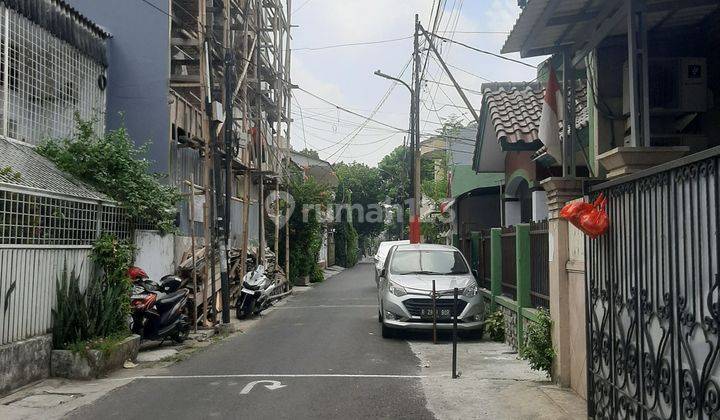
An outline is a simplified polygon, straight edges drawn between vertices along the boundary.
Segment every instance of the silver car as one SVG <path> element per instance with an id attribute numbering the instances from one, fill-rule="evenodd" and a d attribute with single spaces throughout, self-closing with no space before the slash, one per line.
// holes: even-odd
<path id="1" fill-rule="evenodd" d="M 384 267 L 386 258 L 390 250 L 394 245 L 408 244 L 411 242 L 408 240 L 399 240 L 395 241 L 385 241 L 380 243 L 377 251 L 373 258 L 375 267 L 375 281 L 377 286 L 379 286 L 379 275 L 383 268 Z"/>
<path id="2" fill-rule="evenodd" d="M 466 336 L 482 336 L 485 310 L 483 300 L 479 293 L 477 282 L 470 270 L 464 257 L 457 248 L 446 245 L 418 244 L 397 245 L 392 248 L 380 273 L 378 318 L 382 325 L 382 336 L 386 338 L 391 337 L 400 329 L 432 329 L 433 325 L 432 282 L 436 284 L 436 324 L 438 329 L 452 329 L 453 297 L 454 288 L 459 288 L 458 305 L 458 330 Z"/>

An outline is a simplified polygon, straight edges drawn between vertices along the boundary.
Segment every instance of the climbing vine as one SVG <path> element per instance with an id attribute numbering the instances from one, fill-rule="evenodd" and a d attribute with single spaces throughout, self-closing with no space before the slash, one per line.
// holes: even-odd
<path id="1" fill-rule="evenodd" d="M 121 203 L 132 220 L 140 220 L 163 232 L 171 232 L 175 230 L 176 205 L 182 196 L 177 188 L 163 184 L 161 175 L 150 172 L 152 162 L 147 157 L 149 142 L 137 147 L 124 127 L 102 134 L 97 134 L 94 129 L 95 121 L 81 120 L 76 114 L 76 130 L 73 136 L 68 138 L 48 140 L 37 148 L 38 152 L 56 164 L 60 169 L 73 175 Z"/>

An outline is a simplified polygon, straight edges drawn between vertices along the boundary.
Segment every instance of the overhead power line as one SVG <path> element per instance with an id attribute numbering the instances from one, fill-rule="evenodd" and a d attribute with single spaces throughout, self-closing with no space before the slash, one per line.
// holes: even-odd
<path id="1" fill-rule="evenodd" d="M 453 87 L 454 87 L 454 85 L 447 83 L 445 83 L 430 79 L 424 80 L 424 82 L 428 83 L 432 83 L 444 86 Z M 470 89 L 465 87 L 461 87 L 462 90 L 466 92 L 475 94 L 480 95 L 482 95 L 482 92 L 477 90 Z"/>
<path id="2" fill-rule="evenodd" d="M 497 58 L 512 62 L 526 66 L 535 69 L 536 67 L 532 65 L 519 60 L 514 59 L 498 54 L 488 51 L 477 48 L 453 39 L 447 38 L 436 34 L 431 32 L 426 32 L 431 36 L 435 37 L 444 41 L 454 43 L 465 47 L 474 51 L 493 56 Z"/>
<path id="3" fill-rule="evenodd" d="M 293 49 L 293 52 L 302 51 L 313 51 L 329 49 L 347 47 L 369 45 L 381 44 L 401 41 L 412 38 L 412 35 L 403 37 L 383 40 L 371 41 L 357 42 L 338 44 L 328 45 L 317 47 L 307 47 L 297 48 Z"/>
<path id="4" fill-rule="evenodd" d="M 451 32 L 457 34 L 488 34 L 505 35 L 509 35 L 510 32 L 502 31 L 448 31 L 442 30 L 444 31 L 437 31 L 434 33 L 447 33 Z"/>
<path id="5" fill-rule="evenodd" d="M 335 107 L 335 108 L 345 112 L 365 119 L 369 121 L 375 122 L 377 124 L 403 132 L 407 132 L 407 129 L 400 128 L 374 119 L 370 117 L 361 114 L 350 110 L 342 106 L 338 105 L 307 90 L 301 87 L 296 88 L 302 91 L 311 96 L 319 100 Z"/>

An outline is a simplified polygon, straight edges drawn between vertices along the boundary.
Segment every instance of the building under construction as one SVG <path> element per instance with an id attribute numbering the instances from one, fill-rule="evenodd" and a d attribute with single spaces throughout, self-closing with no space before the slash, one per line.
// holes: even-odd
<path id="1" fill-rule="evenodd" d="M 107 125 L 109 129 L 125 126 L 132 138 L 141 143 L 151 140 L 149 148 L 155 171 L 168 174 L 168 182 L 175 184 L 187 198 L 179 206 L 174 252 L 174 265 L 190 248 L 207 249 L 210 260 L 224 254 L 225 244 L 244 253 L 255 248 L 262 259 L 266 243 L 273 242 L 276 255 L 280 246 L 278 226 L 265 233 L 263 204 L 266 197 L 276 197 L 284 187 L 290 122 L 290 0 L 176 0 L 165 2 L 139 0 L 130 4 L 108 0 L 69 0 L 70 5 L 106 29 L 113 36 L 108 43 Z M 207 277 L 220 278 L 218 273 L 206 273 Z M 211 254 L 206 244 L 213 244 L 215 252 Z M 216 261 L 210 265 L 210 271 L 220 264 Z M 287 272 L 287 260 L 280 263 Z M 266 205 L 276 207 L 277 199 Z"/>

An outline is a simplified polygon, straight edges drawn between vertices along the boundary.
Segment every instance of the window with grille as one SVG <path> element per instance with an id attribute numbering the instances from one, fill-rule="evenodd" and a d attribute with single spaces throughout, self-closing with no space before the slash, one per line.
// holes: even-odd
<path id="1" fill-rule="evenodd" d="M 83 119 L 98 119 L 97 130 L 104 130 L 103 121 L 100 117 L 105 108 L 105 96 L 103 79 L 105 70 L 102 66 L 69 44 L 55 37 L 49 32 L 12 10 L 0 6 L 0 135 L 32 144 L 38 144 L 47 138 L 60 138 L 72 134 L 75 126 L 74 118 L 75 112 Z"/>

